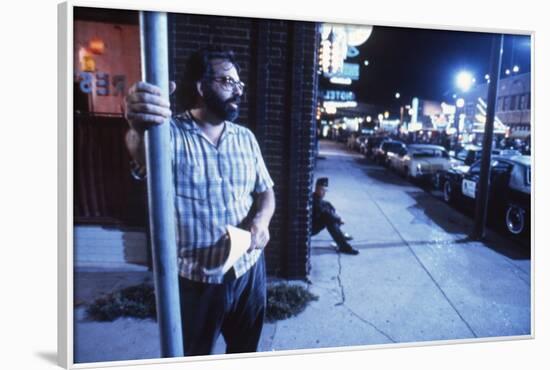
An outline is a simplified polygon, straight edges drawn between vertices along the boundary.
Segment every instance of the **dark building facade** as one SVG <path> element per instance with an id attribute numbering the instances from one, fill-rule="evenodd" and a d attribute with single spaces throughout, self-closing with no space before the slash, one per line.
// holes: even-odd
<path id="1" fill-rule="evenodd" d="M 271 240 L 266 251 L 268 271 L 270 275 L 286 278 L 306 278 L 309 266 L 309 235 L 311 224 L 310 194 L 312 190 L 318 74 L 317 46 L 319 41 L 318 23 L 308 22 L 170 13 L 168 19 L 169 29 L 170 79 L 177 82 L 182 76 L 183 66 L 189 54 L 198 48 L 210 44 L 222 45 L 234 51 L 241 69 L 240 76 L 247 88 L 237 122 L 251 129 L 258 139 L 267 166 L 275 182 L 277 209 L 271 225 Z M 83 152 L 75 158 L 75 169 L 86 184 L 79 184 L 75 190 L 75 224 L 113 223 L 120 226 L 128 223 L 129 217 L 98 217 L 100 212 L 85 214 L 76 210 L 83 208 L 80 200 L 89 198 L 90 194 L 102 190 L 87 173 L 97 167 L 83 162 L 89 157 L 82 148 L 91 147 L 86 138 L 98 137 L 92 133 L 99 127 L 87 121 L 94 120 L 95 114 L 85 114 L 86 119 L 75 114 L 75 153 Z M 92 146 L 123 146 L 124 119 L 120 113 L 110 114 L 110 120 L 116 120 L 115 138 L 106 143 L 94 142 Z M 125 177 L 127 173 L 127 153 L 113 150 L 117 157 L 113 162 L 116 168 L 109 170 L 109 176 Z M 123 12 L 125 22 L 137 16 L 137 12 Z M 140 203 L 145 204 L 142 190 L 136 189 Z M 177 95 L 174 93 L 172 105 L 179 111 Z M 146 225 L 133 220 L 132 224 L 145 229 Z M 109 20 L 116 23 L 116 16 Z M 79 159 L 85 166 L 78 166 Z M 117 189 L 122 193 L 129 189 Z M 113 183 L 121 184 L 114 179 Z"/>

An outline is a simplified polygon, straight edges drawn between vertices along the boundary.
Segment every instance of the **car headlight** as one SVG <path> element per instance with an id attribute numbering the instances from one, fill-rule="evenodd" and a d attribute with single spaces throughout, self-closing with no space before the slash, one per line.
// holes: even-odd
<path id="1" fill-rule="evenodd" d="M 417 172 L 421 173 L 422 171 L 422 166 L 421 164 L 417 164 L 417 167 L 416 165 Z"/>

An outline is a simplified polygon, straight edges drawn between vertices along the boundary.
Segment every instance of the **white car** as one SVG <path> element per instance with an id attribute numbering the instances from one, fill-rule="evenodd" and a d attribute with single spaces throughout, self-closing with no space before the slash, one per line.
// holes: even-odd
<path id="1" fill-rule="evenodd" d="M 407 150 L 389 157 L 390 167 L 408 178 L 415 179 L 427 178 L 431 179 L 437 174 L 454 166 L 458 163 L 450 157 L 446 149 L 441 146 L 426 144 L 411 144 L 407 146 Z"/>

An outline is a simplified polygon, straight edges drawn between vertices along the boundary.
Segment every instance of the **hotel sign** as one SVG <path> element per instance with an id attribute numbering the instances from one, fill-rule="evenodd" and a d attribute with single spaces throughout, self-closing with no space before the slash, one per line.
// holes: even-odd
<path id="1" fill-rule="evenodd" d="M 326 90 L 323 95 L 323 100 L 326 101 L 351 101 L 355 100 L 355 96 L 354 92 L 350 91 L 338 90 Z"/>

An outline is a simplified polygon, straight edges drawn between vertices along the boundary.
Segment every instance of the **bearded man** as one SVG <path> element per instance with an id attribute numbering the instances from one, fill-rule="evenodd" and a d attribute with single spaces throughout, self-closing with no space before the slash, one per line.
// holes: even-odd
<path id="1" fill-rule="evenodd" d="M 165 149 L 171 153 L 175 192 L 176 226 L 180 295 L 185 356 L 211 354 L 219 334 L 225 338 L 227 353 L 256 352 L 263 326 L 266 304 L 266 276 L 263 250 L 269 241 L 269 224 L 275 209 L 273 182 L 265 165 L 258 143 L 250 130 L 233 122 L 237 117 L 245 85 L 239 78 L 239 68 L 232 52 L 214 47 L 206 47 L 190 55 L 185 68 L 182 86 L 182 105 L 186 111 L 172 117 L 169 101 L 161 97 L 161 89 L 148 83 L 140 82 L 131 87 L 127 96 L 125 114 L 131 128 L 126 143 L 134 164 L 135 176 L 142 177 L 146 175 L 143 136 L 146 129 L 170 119 L 171 146 Z M 218 268 L 227 256 L 229 245 L 227 230 L 228 224 L 251 231 L 251 245 L 247 252 L 223 275 Z"/>

